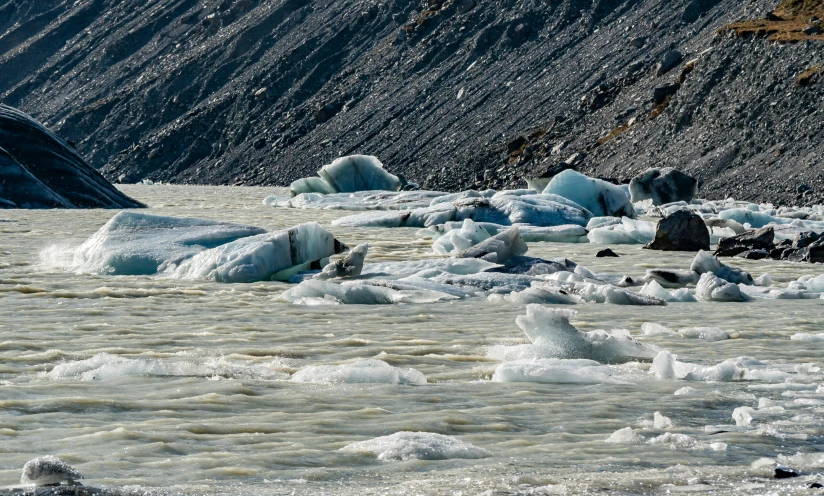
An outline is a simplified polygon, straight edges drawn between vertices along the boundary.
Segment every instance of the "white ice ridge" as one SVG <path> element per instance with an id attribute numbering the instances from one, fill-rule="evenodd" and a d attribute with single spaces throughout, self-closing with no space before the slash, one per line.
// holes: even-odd
<path id="1" fill-rule="evenodd" d="M 345 446 L 340 451 L 369 453 L 381 460 L 387 461 L 396 460 L 404 461 L 413 459 L 426 460 L 469 459 L 477 459 L 491 456 L 491 452 L 468 443 L 451 437 L 435 433 L 402 431 L 394 434 L 354 443 Z"/>
<path id="2" fill-rule="evenodd" d="M 326 383 L 331 384 L 348 383 L 352 384 L 371 383 L 421 385 L 427 384 L 427 380 L 424 374 L 413 368 L 403 369 L 392 366 L 382 360 L 366 359 L 347 364 L 335 365 L 308 366 L 301 369 L 291 376 L 290 381 L 304 383 Z"/>
<path id="3" fill-rule="evenodd" d="M 62 483 L 71 483 L 84 478 L 79 472 L 55 456 L 47 455 L 30 460 L 24 465 L 21 478 L 21 484 L 26 485 L 35 485 L 39 486 L 56 485 Z"/>
<path id="4" fill-rule="evenodd" d="M 674 355 L 667 351 L 661 351 L 653 361 L 653 365 L 650 371 L 659 379 L 678 379 L 690 381 L 722 382 L 741 381 L 783 381 L 793 376 L 791 373 L 771 367 L 769 363 L 761 361 L 748 357 L 741 357 L 728 359 L 714 366 L 706 366 L 678 361 Z"/>
<path id="5" fill-rule="evenodd" d="M 399 191 L 404 183 L 397 177 L 385 171 L 381 162 L 375 156 L 353 155 L 338 158 L 318 171 L 318 177 L 303 178 L 292 183 L 290 187 L 293 196 L 305 193 L 319 193 L 323 194 L 381 190 L 386 191 Z"/>
<path id="6" fill-rule="evenodd" d="M 516 323 L 532 343 L 531 345 L 507 347 L 491 347 L 490 356 L 504 360 L 542 358 L 578 359 L 592 360 L 602 363 L 622 363 L 632 361 L 650 361 L 658 355 L 659 348 L 641 343 L 629 336 L 628 332 L 620 330 L 609 332 L 600 330 L 589 332 L 580 331 L 568 321 L 576 312 L 564 309 L 554 309 L 531 303 L 526 309 L 526 315 L 516 317 Z"/>
<path id="7" fill-rule="evenodd" d="M 171 277 L 212 279 L 218 282 L 248 282 L 268 279 L 283 271 L 295 268 L 308 268 L 313 263 L 343 251 L 345 247 L 328 231 L 316 223 L 308 223 L 280 231 L 268 232 L 261 228 L 202 219 L 167 217 L 138 212 L 120 212 L 75 250 L 72 268 L 82 272 L 116 275 L 150 275 L 162 273 Z"/>
<path id="8" fill-rule="evenodd" d="M 493 382 L 522 382 L 572 384 L 630 384 L 630 382 L 613 376 L 613 372 L 610 368 L 592 360 L 578 359 L 565 359 L 546 358 L 542 359 L 528 359 L 505 362 L 498 365 L 492 377 Z"/>
<path id="9" fill-rule="evenodd" d="M 75 380 L 84 381 L 107 380 L 130 376 L 184 377 L 272 380 L 279 380 L 289 378 L 283 366 L 277 362 L 252 365 L 228 361 L 224 358 L 181 357 L 177 358 L 128 358 L 102 352 L 87 359 L 57 364 L 50 372 L 44 373 L 44 377 L 53 380 Z"/>
<path id="10" fill-rule="evenodd" d="M 579 205 L 561 196 L 548 194 L 536 194 L 532 191 L 503 191 L 487 197 L 476 192 L 472 195 L 460 196 L 450 195 L 434 199 L 429 207 L 404 210 L 367 212 L 344 217 L 333 221 L 332 225 L 346 227 L 416 227 L 423 228 L 468 219 L 478 222 L 497 224 L 506 226 L 526 224 L 539 227 L 569 225 L 585 226 L 593 214 Z"/>

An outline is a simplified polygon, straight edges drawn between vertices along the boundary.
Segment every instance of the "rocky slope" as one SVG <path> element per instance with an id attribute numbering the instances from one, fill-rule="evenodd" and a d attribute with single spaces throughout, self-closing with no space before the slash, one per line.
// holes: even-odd
<path id="1" fill-rule="evenodd" d="M 283 184 L 310 174 L 339 155 L 358 153 L 378 155 L 389 170 L 437 189 L 518 186 L 524 177 L 540 175 L 569 161 L 583 171 L 623 181 L 650 165 L 676 165 L 703 180 L 700 196 L 795 202 L 822 201 L 824 142 L 820 40 L 781 44 L 739 31 L 717 32 L 730 23 L 764 18 L 775 6 L 775 0 L 562 0 L 555 2 L 504 0 L 428 0 L 418 3 L 395 0 L 274 0 L 0 0 L 0 100 L 34 114 L 77 143 L 78 150 L 110 179 L 133 183 L 143 178 L 188 183 Z M 806 71 L 811 74 L 799 84 L 795 79 Z"/>

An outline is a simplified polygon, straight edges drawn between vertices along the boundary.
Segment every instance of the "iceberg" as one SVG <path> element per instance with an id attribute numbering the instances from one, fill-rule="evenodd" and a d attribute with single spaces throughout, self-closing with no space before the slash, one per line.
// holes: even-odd
<path id="1" fill-rule="evenodd" d="M 480 259 L 499 264 L 505 262 L 514 256 L 519 256 L 523 255 L 527 252 L 528 248 L 525 242 L 521 238 L 517 227 L 513 227 L 466 249 L 457 255 L 456 258 L 473 258 Z"/>
<path id="2" fill-rule="evenodd" d="M 390 435 L 347 445 L 340 451 L 369 453 L 381 460 L 387 461 L 394 460 L 402 461 L 415 459 L 422 460 L 477 459 L 491 456 L 491 452 L 460 440 L 439 434 L 426 432 L 413 432 L 403 431 Z"/>
<path id="3" fill-rule="evenodd" d="M 746 293 L 742 292 L 738 285 L 729 282 L 716 276 L 711 272 L 703 273 L 696 286 L 695 295 L 700 300 L 708 301 L 731 302 L 739 302 L 750 301 L 750 297 Z"/>
<path id="4" fill-rule="evenodd" d="M 492 237 L 488 231 L 470 219 L 466 219 L 460 228 L 449 231 L 439 238 L 433 244 L 433 251 L 442 255 L 457 255 L 471 247 L 480 243 Z"/>
<path id="5" fill-rule="evenodd" d="M 419 371 L 413 368 L 405 369 L 394 367 L 381 360 L 367 359 L 369 360 L 360 360 L 350 364 L 336 365 L 307 366 L 294 373 L 289 381 L 302 383 L 355 384 L 373 383 L 390 384 L 423 385 L 427 383 L 426 377 Z"/>
<path id="6" fill-rule="evenodd" d="M 497 366 L 492 378 L 492 382 L 522 382 L 568 384 L 630 384 L 630 382 L 614 377 L 612 371 L 607 367 L 593 360 L 577 359 L 549 359 L 520 360 L 502 363 Z"/>
<path id="7" fill-rule="evenodd" d="M 698 252 L 691 265 L 690 270 L 699 274 L 711 273 L 728 282 L 735 284 L 739 284 L 754 285 L 754 280 L 750 274 L 736 267 L 727 266 L 718 260 L 719 259 L 706 251 L 702 250 Z"/>
<path id="8" fill-rule="evenodd" d="M 312 177 L 297 180 L 289 186 L 293 196 L 305 193 L 319 193 L 324 194 L 379 190 L 388 191 L 399 191 L 404 185 L 400 178 L 391 174 L 384 170 L 383 165 L 375 156 L 353 155 L 338 158 L 318 171 L 319 178 Z"/>
<path id="9" fill-rule="evenodd" d="M 243 238 L 264 233 L 263 228 L 202 219 L 169 217 L 137 212 L 124 211 L 117 214 L 74 251 L 74 267 L 82 272 L 117 275 L 152 275 L 170 266 L 175 266 L 202 251 Z"/>
<path id="10" fill-rule="evenodd" d="M 596 216 L 636 217 L 636 213 L 630 200 L 622 188 L 603 180 L 591 178 L 572 170 L 566 170 L 553 177 L 543 193 L 559 195 L 572 201 L 591 212 Z"/>

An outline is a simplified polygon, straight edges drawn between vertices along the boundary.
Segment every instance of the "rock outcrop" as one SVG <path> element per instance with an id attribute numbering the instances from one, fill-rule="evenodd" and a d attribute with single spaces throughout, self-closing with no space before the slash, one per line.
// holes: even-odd
<path id="1" fill-rule="evenodd" d="M 105 179 L 102 175 L 83 160 L 68 142 L 60 138 L 29 116 L 13 108 L 0 104 L 0 208 L 136 208 L 144 206 L 120 192 Z"/>
<path id="2" fill-rule="evenodd" d="M 687 210 L 679 210 L 660 220 L 656 227 L 655 239 L 644 247 L 648 249 L 668 251 L 692 251 L 709 250 L 710 244 L 710 235 L 705 223 L 699 215 Z"/>

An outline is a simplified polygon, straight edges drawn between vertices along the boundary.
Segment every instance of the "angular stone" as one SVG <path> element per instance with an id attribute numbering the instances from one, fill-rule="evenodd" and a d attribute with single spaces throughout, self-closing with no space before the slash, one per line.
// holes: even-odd
<path id="1" fill-rule="evenodd" d="M 708 250 L 710 245 L 710 237 L 709 232 L 702 218 L 693 212 L 685 210 L 680 210 L 659 221 L 656 227 L 655 239 L 644 248 L 648 249 L 670 251 L 693 251 Z"/>

